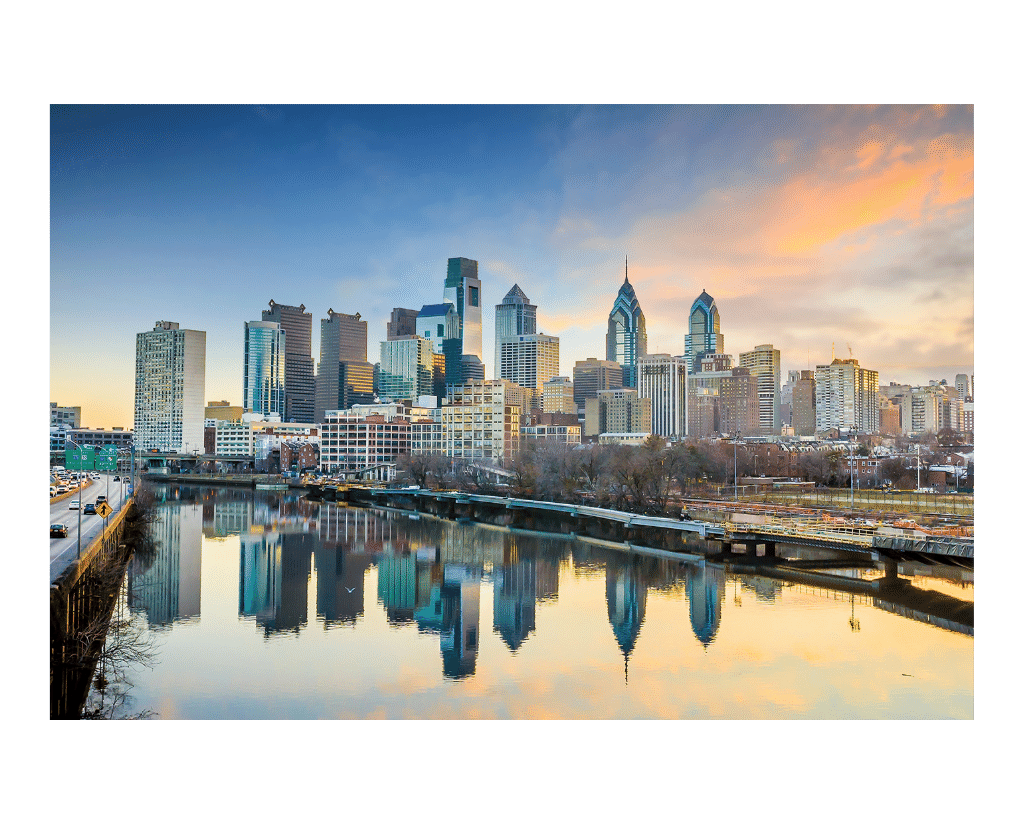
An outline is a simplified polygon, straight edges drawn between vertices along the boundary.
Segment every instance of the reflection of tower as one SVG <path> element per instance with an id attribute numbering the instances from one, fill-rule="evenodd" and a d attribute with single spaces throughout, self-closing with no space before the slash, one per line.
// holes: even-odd
<path id="1" fill-rule="evenodd" d="M 451 678 L 461 678 L 474 674 L 479 642 L 479 627 L 480 569 L 457 564 L 445 565 L 443 583 L 441 587 L 442 611 L 442 621 L 440 645 L 442 655 L 444 676 Z"/>
<path id="2" fill-rule="evenodd" d="M 384 555 L 378 559 L 378 600 L 385 608 L 389 625 L 401 624 L 413 622 L 416 603 L 416 593 L 417 573 L 415 556 L 408 553 L 397 555 Z"/>
<path id="3" fill-rule="evenodd" d="M 308 533 L 290 533 L 269 532 L 240 535 L 241 549 L 239 595 L 239 614 L 254 617 L 267 635 L 276 632 L 297 630 L 307 622 L 307 590 L 314 536 Z"/>
<path id="4" fill-rule="evenodd" d="M 721 619 L 721 609 L 724 598 L 725 575 L 722 569 L 708 566 L 705 562 L 701 561 L 694 564 L 685 564 L 686 576 L 686 595 L 689 602 L 691 626 L 695 635 L 705 648 L 711 644 L 718 630 Z"/>
<path id="5" fill-rule="evenodd" d="M 627 560 L 620 563 L 610 560 L 606 566 L 606 595 L 609 619 L 618 644 L 624 655 L 626 678 L 628 682 L 628 659 L 635 646 L 645 614 L 647 587 L 641 579 L 639 570 L 635 564 Z"/>
<path id="6" fill-rule="evenodd" d="M 167 625 L 181 619 L 198 618 L 200 611 L 202 533 L 202 511 L 199 507 L 190 505 L 163 506 L 161 517 L 152 526 L 155 548 L 153 560 L 147 569 L 141 569 L 138 560 L 134 558 L 129 570 L 129 606 L 146 612 L 148 622 L 154 626 Z"/>
<path id="7" fill-rule="evenodd" d="M 514 543 L 508 550 L 506 562 L 494 569 L 494 598 L 493 617 L 494 627 L 511 651 L 515 652 L 535 628 L 537 576 L 535 558 L 521 558 Z"/>
<path id="8" fill-rule="evenodd" d="M 371 562 L 368 556 L 349 552 L 346 548 L 337 546 L 329 548 L 325 547 L 314 551 L 314 561 L 317 572 L 317 615 L 323 617 L 326 629 L 334 622 L 353 624 L 363 614 L 364 592 L 364 575 Z"/>
<path id="9" fill-rule="evenodd" d="M 416 569 L 416 607 L 414 611 L 414 618 L 420 632 L 431 634 L 441 634 L 443 619 L 443 604 L 441 593 L 443 578 L 443 566 L 438 562 L 440 553 L 437 548 L 424 547 L 417 550 Z"/>

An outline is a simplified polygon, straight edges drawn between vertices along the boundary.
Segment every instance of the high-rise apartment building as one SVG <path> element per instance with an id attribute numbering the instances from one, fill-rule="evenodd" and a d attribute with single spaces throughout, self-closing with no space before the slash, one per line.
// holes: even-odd
<path id="1" fill-rule="evenodd" d="M 688 372 L 692 373 L 696 370 L 694 364 L 698 363 L 704 353 L 724 353 L 724 337 L 721 332 L 720 323 L 720 316 L 714 299 L 703 290 L 692 305 L 689 317 L 689 333 L 685 337 L 685 354 Z"/>
<path id="2" fill-rule="evenodd" d="M 392 340 L 410 335 L 417 334 L 416 330 L 418 314 L 418 310 L 402 308 L 393 308 L 390 319 L 387 325 L 387 339 Z"/>
<path id="3" fill-rule="evenodd" d="M 495 347 L 494 376 L 499 377 L 506 377 L 502 372 L 502 343 L 505 339 L 537 334 L 537 307 L 531 303 L 520 287 L 516 283 L 506 295 L 502 302 L 495 307 Z"/>
<path id="4" fill-rule="evenodd" d="M 574 400 L 579 410 L 584 409 L 586 400 L 590 398 L 596 398 L 599 391 L 618 389 L 623 388 L 623 370 L 621 364 L 613 361 L 588 358 L 583 361 L 576 361 L 573 371 Z"/>
<path id="5" fill-rule="evenodd" d="M 367 325 L 358 312 L 354 316 L 328 310 L 328 319 L 321 319 L 321 351 L 319 367 L 316 378 L 315 417 L 317 422 L 324 422 L 326 411 L 350 408 L 353 403 L 372 403 L 374 366 L 367 362 Z"/>
<path id="6" fill-rule="evenodd" d="M 608 322 L 608 330 L 606 336 L 606 360 L 617 362 L 623 367 L 623 387 L 637 388 L 637 367 L 639 358 L 647 354 L 647 344 L 646 321 L 633 287 L 629 282 L 627 269 L 625 279 L 617 294 Z"/>
<path id="7" fill-rule="evenodd" d="M 470 379 L 483 379 L 484 373 L 482 358 L 482 321 L 481 282 L 478 275 L 478 262 L 460 257 L 449 258 L 443 296 L 444 302 L 454 305 L 460 320 L 459 338 L 452 338 L 446 349 L 446 382 L 451 384 Z"/>
<path id="8" fill-rule="evenodd" d="M 857 359 L 837 359 L 826 365 L 817 365 L 815 371 L 816 431 L 821 432 L 834 428 L 848 428 L 863 433 L 873 433 L 878 431 L 878 372 L 861 368 Z"/>
<path id="9" fill-rule="evenodd" d="M 379 396 L 390 400 L 407 399 L 415 402 L 419 396 L 434 395 L 434 378 L 433 374 L 434 354 L 430 340 L 415 335 L 406 335 L 380 342 Z"/>
<path id="10" fill-rule="evenodd" d="M 183 452 L 202 449 L 204 442 L 205 371 L 205 351 L 206 335 L 204 331 L 182 330 L 176 322 L 157 321 L 152 331 L 137 334 L 134 420 L 135 449 Z"/>
<path id="11" fill-rule="evenodd" d="M 272 300 L 268 303 L 271 309 L 262 311 L 262 321 L 278 323 L 285 334 L 285 358 L 284 377 L 285 408 L 282 416 L 284 420 L 310 423 L 314 421 L 315 411 L 315 373 L 311 347 L 312 314 L 305 312 L 304 304 L 297 307 L 279 304 Z"/>
<path id="12" fill-rule="evenodd" d="M 502 337 L 499 349 L 499 367 L 498 378 L 508 380 L 538 392 L 542 390 L 544 383 L 559 373 L 559 338 L 541 334 L 528 334 L 515 337 Z"/>
<path id="13" fill-rule="evenodd" d="M 954 381 L 956 389 L 959 394 L 961 401 L 966 402 L 973 401 L 974 393 L 973 382 L 974 384 L 974 376 L 965 374 L 957 374 Z"/>
<path id="14" fill-rule="evenodd" d="M 286 334 L 279 323 L 264 321 L 245 322 L 244 350 L 243 403 L 244 410 L 266 415 L 271 414 L 285 415 L 285 366 Z"/>
<path id="15" fill-rule="evenodd" d="M 741 353 L 739 359 L 739 367 L 748 369 L 757 382 L 758 400 L 758 426 L 763 434 L 778 434 L 781 426 L 781 353 L 770 344 L 757 345 L 753 351 Z"/>
<path id="16" fill-rule="evenodd" d="M 650 354 L 639 358 L 639 396 L 651 400 L 651 432 L 671 440 L 681 440 L 685 435 L 686 417 L 685 413 L 687 374 L 685 358 L 666 354 Z"/>

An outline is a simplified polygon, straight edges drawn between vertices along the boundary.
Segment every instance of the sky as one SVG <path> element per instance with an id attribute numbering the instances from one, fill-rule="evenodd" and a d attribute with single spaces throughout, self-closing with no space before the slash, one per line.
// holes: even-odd
<path id="1" fill-rule="evenodd" d="M 391 309 L 440 302 L 448 257 L 479 260 L 484 324 L 483 359 L 492 378 L 494 307 L 516 283 L 538 308 L 538 331 L 560 337 L 560 373 L 570 377 L 575 360 L 604 356 L 607 319 L 627 266 L 647 323 L 649 353 L 683 354 L 689 307 L 704 288 L 718 305 L 726 351 L 734 356 L 768 342 L 781 350 L 783 373 L 851 356 L 878 373 L 880 383 L 924 383 L 974 371 L 974 111 L 970 105 L 816 105 L 558 106 L 54 105 L 50 107 L 50 401 L 82 408 L 83 426 L 133 426 L 135 336 L 161 319 L 206 332 L 206 399 L 241 404 L 244 322 L 259 319 L 269 301 L 306 307 L 313 317 L 313 357 L 319 362 L 319 327 L 328 310 L 360 314 L 368 324 L 368 360 L 377 361 Z"/>

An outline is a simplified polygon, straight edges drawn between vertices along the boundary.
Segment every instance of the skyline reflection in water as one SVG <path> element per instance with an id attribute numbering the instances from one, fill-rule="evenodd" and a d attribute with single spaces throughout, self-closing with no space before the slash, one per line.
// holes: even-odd
<path id="1" fill-rule="evenodd" d="M 129 608 L 159 637 L 160 663 L 134 676 L 133 700 L 165 718 L 973 718 L 973 585 L 970 573 L 944 571 L 949 578 L 928 578 L 929 602 L 913 576 L 895 602 L 855 592 L 732 572 L 715 563 L 647 557 L 569 538 L 307 501 L 296 495 L 196 487 L 157 489 L 176 497 L 161 505 L 157 551 L 147 566 L 132 563 L 126 582 Z M 874 571 L 853 569 L 840 572 L 862 588 Z M 957 605 L 971 612 L 970 626 L 958 618 Z"/>

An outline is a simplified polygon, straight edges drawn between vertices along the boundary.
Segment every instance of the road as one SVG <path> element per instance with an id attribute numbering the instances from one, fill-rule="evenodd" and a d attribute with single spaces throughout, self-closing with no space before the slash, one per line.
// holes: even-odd
<path id="1" fill-rule="evenodd" d="M 71 502 L 80 500 L 77 492 L 71 496 L 59 501 L 52 501 L 50 507 L 50 524 L 65 524 L 68 529 L 68 538 L 50 538 L 50 583 L 54 583 L 67 566 L 77 558 L 78 542 L 79 511 L 70 509 Z M 109 504 L 116 514 L 124 501 L 124 484 L 113 480 L 116 473 L 100 473 L 100 479 L 91 481 L 89 485 L 81 489 L 81 520 L 82 536 L 81 547 L 83 551 L 103 530 L 103 519 L 97 515 L 84 515 L 84 508 L 87 503 L 95 503 L 99 495 L 105 495 Z M 113 512 L 108 519 L 115 517 Z"/>

